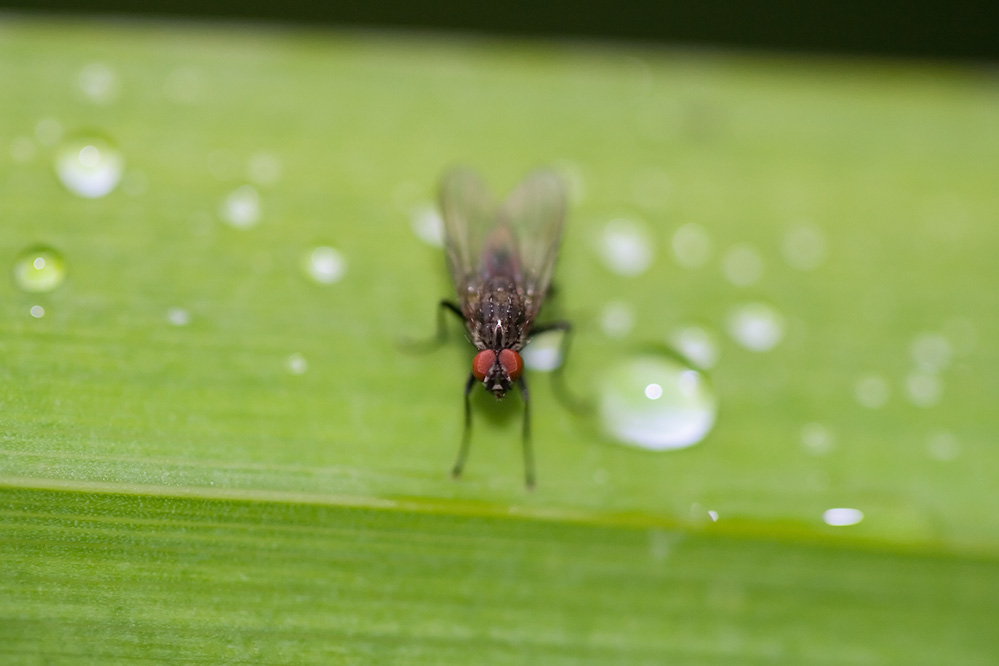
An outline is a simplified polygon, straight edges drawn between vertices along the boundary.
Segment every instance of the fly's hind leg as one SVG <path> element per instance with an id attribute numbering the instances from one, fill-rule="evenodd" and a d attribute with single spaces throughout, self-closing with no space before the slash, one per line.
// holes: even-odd
<path id="1" fill-rule="evenodd" d="M 571 322 L 562 320 L 532 326 L 529 334 L 533 336 L 552 331 L 562 331 L 562 337 L 559 349 L 559 364 L 551 371 L 551 377 L 553 392 L 564 407 L 576 414 L 585 414 L 592 410 L 593 405 L 588 401 L 575 395 L 566 385 L 564 370 L 567 364 L 568 354 L 571 343 L 573 328 Z"/>
<path id="2" fill-rule="evenodd" d="M 425 340 L 403 340 L 402 345 L 405 350 L 416 353 L 421 353 L 435 350 L 447 340 L 447 328 L 445 318 L 448 311 L 452 312 L 459 320 L 464 321 L 464 316 L 461 310 L 457 304 L 451 301 L 444 299 L 439 302 L 437 312 L 436 333 L 432 338 Z"/>

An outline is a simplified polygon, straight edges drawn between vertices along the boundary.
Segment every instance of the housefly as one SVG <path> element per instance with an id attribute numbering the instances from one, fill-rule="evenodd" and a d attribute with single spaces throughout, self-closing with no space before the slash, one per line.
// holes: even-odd
<path id="1" fill-rule="evenodd" d="M 441 300 L 438 321 L 438 340 L 443 335 L 443 312 L 449 310 L 464 320 L 468 338 L 477 350 L 464 390 L 464 431 L 457 459 L 451 474 L 457 479 L 462 473 L 469 450 L 471 426 L 470 393 L 477 382 L 500 400 L 516 385 L 519 389 L 524 403 L 522 438 L 526 485 L 531 489 L 536 481 L 530 432 L 530 402 L 520 352 L 535 334 L 552 330 L 563 330 L 562 355 L 564 360 L 571 328 L 568 322 L 558 321 L 539 325 L 535 320 L 549 290 L 566 212 L 566 194 L 562 179 L 551 171 L 537 171 L 522 181 L 502 204 L 497 205 L 484 184 L 474 172 L 461 168 L 446 174 L 440 186 L 440 204 L 444 225 L 447 263 L 458 301 Z"/>

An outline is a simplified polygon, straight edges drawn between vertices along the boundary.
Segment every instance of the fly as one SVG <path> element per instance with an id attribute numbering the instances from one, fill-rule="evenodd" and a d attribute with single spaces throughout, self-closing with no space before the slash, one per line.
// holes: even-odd
<path id="1" fill-rule="evenodd" d="M 521 182 L 503 203 L 497 206 L 476 173 L 460 168 L 447 174 L 440 185 L 440 204 L 444 222 L 446 258 L 457 301 L 441 300 L 438 321 L 438 340 L 442 339 L 444 310 L 450 310 L 464 320 L 468 338 L 477 350 L 464 390 L 464 430 L 457 459 L 452 470 L 453 478 L 461 477 L 469 451 L 471 427 L 470 392 L 479 383 L 500 400 L 516 385 L 524 401 L 522 439 L 526 486 L 531 489 L 535 483 L 535 468 L 530 432 L 530 401 L 520 353 L 533 335 L 552 330 L 563 330 L 562 359 L 567 350 L 571 325 L 563 320 L 538 325 L 535 320 L 549 290 L 566 212 L 566 193 L 561 177 L 550 171 L 537 171 Z"/>

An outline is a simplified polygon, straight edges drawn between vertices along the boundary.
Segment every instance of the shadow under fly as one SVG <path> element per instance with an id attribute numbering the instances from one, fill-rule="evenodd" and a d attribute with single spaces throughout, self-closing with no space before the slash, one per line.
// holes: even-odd
<path id="1" fill-rule="evenodd" d="M 535 334 L 556 330 L 562 331 L 561 362 L 551 375 L 560 399 L 567 394 L 561 384 L 561 374 L 570 341 L 571 327 L 568 321 L 534 322 L 550 288 L 567 207 L 565 188 L 560 176 L 550 171 L 537 171 L 522 181 L 502 204 L 497 205 L 479 177 L 468 169 L 458 169 L 445 174 L 440 189 L 440 205 L 444 223 L 446 259 L 457 297 L 456 301 L 442 300 L 439 305 L 435 345 L 445 341 L 445 315 L 452 312 L 464 321 L 468 338 L 477 350 L 464 389 L 464 427 L 459 452 L 451 473 L 455 479 L 461 476 L 469 451 L 472 420 L 470 394 L 477 382 L 500 400 L 516 384 L 524 400 L 522 440 L 526 486 L 532 489 L 535 483 L 535 468 L 530 428 L 530 400 L 520 352 Z"/>

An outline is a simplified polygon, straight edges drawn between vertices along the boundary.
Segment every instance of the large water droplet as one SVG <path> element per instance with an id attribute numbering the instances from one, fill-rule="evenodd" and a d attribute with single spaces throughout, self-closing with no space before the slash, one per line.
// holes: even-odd
<path id="1" fill-rule="evenodd" d="M 669 342 L 686 358 L 701 368 L 706 369 L 714 367 L 717 362 L 719 354 L 719 343 L 718 336 L 711 330 L 695 325 L 689 325 L 675 330 L 669 337 Z"/>
<path id="2" fill-rule="evenodd" d="M 626 276 L 636 276 L 647 270 L 652 263 L 654 256 L 654 244 L 650 233 L 644 225 L 635 221 L 623 218 L 617 218 L 607 223 L 603 231 L 599 245 L 600 255 L 607 266 L 615 273 Z"/>
<path id="3" fill-rule="evenodd" d="M 683 225 L 676 230 L 672 239 L 672 247 L 675 258 L 680 265 L 687 268 L 696 268 L 705 264 L 711 255 L 712 245 L 710 237 L 706 229 L 700 225 L 693 223 Z"/>
<path id="4" fill-rule="evenodd" d="M 864 517 L 863 512 L 858 509 L 852 508 L 832 508 L 825 511 L 823 515 L 823 522 L 831 526 L 848 526 L 856 524 L 862 521 Z"/>
<path id="5" fill-rule="evenodd" d="M 50 248 L 39 246 L 28 249 L 21 253 L 15 261 L 13 268 L 13 278 L 16 285 L 23 290 L 29 292 L 49 292 L 60 286 L 65 279 L 66 267 L 63 259 L 60 254 Z"/>
<path id="6" fill-rule="evenodd" d="M 783 339 L 785 328 L 785 321 L 783 315 L 773 307 L 760 301 L 737 306 L 730 311 L 727 320 L 728 331 L 733 339 L 743 347 L 752 351 L 761 352 L 767 351 L 775 347 Z"/>
<path id="7" fill-rule="evenodd" d="M 94 135 L 76 135 L 68 138 L 60 145 L 55 158 L 55 169 L 58 177 L 65 187 L 73 193 L 86 198 L 100 198 L 113 191 L 120 181 L 124 170 L 124 159 L 116 147 L 107 139 Z"/>
<path id="8" fill-rule="evenodd" d="M 219 217 L 235 228 L 247 229 L 256 225 L 260 218 L 260 198 L 256 189 L 249 185 L 245 185 L 230 193 L 223 201 L 219 210 Z"/>
<path id="9" fill-rule="evenodd" d="M 340 252 L 331 246 L 318 246 L 305 254 L 302 260 L 302 267 L 308 277 L 320 284 L 332 284 L 339 281 L 345 273 L 347 268 L 347 261 Z"/>
<path id="10" fill-rule="evenodd" d="M 670 450 L 688 447 L 702 441 L 714 425 L 717 411 L 717 402 L 714 392 L 704 375 L 672 357 L 663 354 L 645 353 L 618 363 L 602 376 L 599 392 L 599 417 L 604 431 L 617 442 L 628 445 L 651 450 Z"/>

